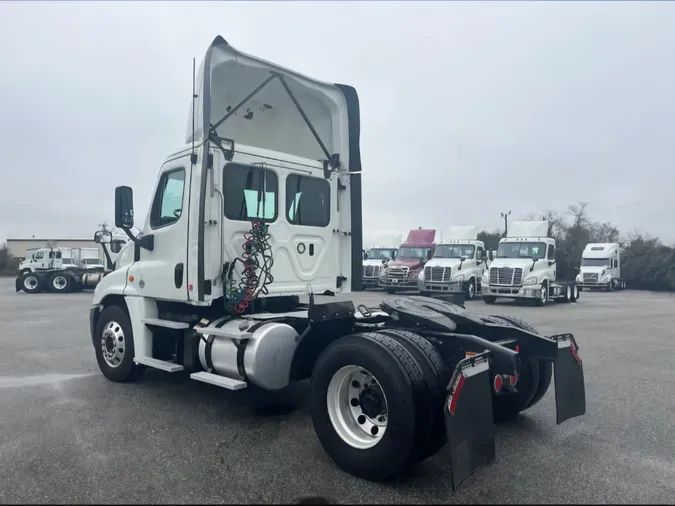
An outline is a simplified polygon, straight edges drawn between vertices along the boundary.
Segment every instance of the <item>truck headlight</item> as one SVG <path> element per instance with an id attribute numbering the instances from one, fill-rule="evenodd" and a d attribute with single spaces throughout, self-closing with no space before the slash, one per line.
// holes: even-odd
<path id="1" fill-rule="evenodd" d="M 581 274 L 578 274 L 575 279 L 576 279 L 577 282 L 581 282 L 583 281 L 582 276 Z"/>
<path id="2" fill-rule="evenodd" d="M 465 278 L 464 274 L 459 274 L 453 277 L 453 281 L 462 282 L 463 282 Z"/>
<path id="3" fill-rule="evenodd" d="M 386 268 L 382 268 L 379 273 L 379 277 L 384 278 L 386 274 Z"/>
<path id="4" fill-rule="evenodd" d="M 537 278 L 536 276 L 532 276 L 525 279 L 524 284 L 525 285 L 532 285 L 537 283 Z"/>
<path id="5" fill-rule="evenodd" d="M 609 282 L 611 278 L 610 274 L 602 277 L 601 282 Z"/>
<path id="6" fill-rule="evenodd" d="M 420 280 L 424 280 L 424 270 L 421 270 L 418 274 L 418 279 Z"/>
<path id="7" fill-rule="evenodd" d="M 488 283 L 489 281 L 489 276 L 487 271 L 485 271 L 482 276 L 482 283 Z"/>

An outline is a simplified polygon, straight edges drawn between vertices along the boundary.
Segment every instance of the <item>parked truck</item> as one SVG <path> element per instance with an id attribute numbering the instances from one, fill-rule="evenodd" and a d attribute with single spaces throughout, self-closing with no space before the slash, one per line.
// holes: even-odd
<path id="1" fill-rule="evenodd" d="M 418 290 L 418 278 L 426 262 L 432 257 L 435 244 L 436 229 L 424 229 L 420 228 L 409 231 L 406 241 L 399 246 L 396 259 L 389 262 L 386 268 L 380 270 L 378 285 L 388 293 L 404 290 Z"/>
<path id="2" fill-rule="evenodd" d="M 481 283 L 483 275 L 488 265 L 488 255 L 483 242 L 478 240 L 479 228 L 475 226 L 452 226 L 447 228 L 444 236 L 440 242 L 436 244 L 432 258 L 425 265 L 419 276 L 418 287 L 422 296 L 442 295 L 463 292 L 468 300 L 472 300 L 477 294 L 481 294 Z"/>
<path id="3" fill-rule="evenodd" d="M 452 487 L 495 459 L 494 422 L 508 419 L 538 403 L 548 389 L 554 371 L 557 423 L 586 413 L 583 365 L 574 335 L 567 333 L 546 336 L 521 320 L 507 316 L 473 316 L 461 306 L 427 297 L 388 296 L 377 308 L 332 296 L 360 290 L 362 275 L 362 214 L 359 101 L 354 87 L 318 81 L 236 49 L 219 36 L 208 49 L 195 82 L 186 144 L 177 148 L 161 165 L 151 206 L 139 235 L 134 234 L 133 190 L 128 185 L 115 188 L 115 223 L 135 241 L 119 255 L 114 269 L 95 287 L 90 314 L 91 343 L 101 372 L 112 382 L 136 381 L 146 368 L 188 373 L 190 379 L 236 391 L 252 386 L 277 392 L 297 380 L 310 377 L 308 406 L 317 438 L 329 456 L 342 470 L 364 479 L 381 480 L 410 471 L 417 463 L 434 455 L 446 444 Z M 425 261 L 433 250 L 433 231 L 416 231 L 399 250 L 399 257 Z M 330 294 L 320 301 L 314 293 Z"/>
<path id="4" fill-rule="evenodd" d="M 620 260 L 621 246 L 617 243 L 588 243 L 583 251 L 578 275 L 576 277 L 576 282 L 580 290 L 584 288 L 593 289 L 601 289 L 608 291 L 625 289 L 626 285 L 625 280 L 621 277 L 620 268 L 621 264 Z"/>
<path id="5" fill-rule="evenodd" d="M 378 282 L 380 271 L 388 265 L 390 261 L 395 260 L 398 252 L 398 245 L 401 241 L 401 236 L 386 238 L 382 237 L 374 243 L 378 246 L 371 247 L 366 251 L 364 251 L 363 265 L 362 286 L 364 290 L 369 288 L 378 287 Z"/>
<path id="6" fill-rule="evenodd" d="M 484 274 L 481 282 L 483 299 L 487 304 L 494 304 L 497 298 L 507 298 L 533 301 L 538 305 L 544 305 L 552 301 L 577 302 L 579 294 L 578 287 L 574 281 L 558 281 L 556 277 L 557 273 L 555 240 L 548 236 L 548 221 L 515 221 L 508 226 L 508 235 L 500 240 L 496 255 L 489 268 Z"/>
<path id="7" fill-rule="evenodd" d="M 20 263 L 18 276 L 15 283 L 16 292 L 37 293 L 45 291 L 55 293 L 69 293 L 94 288 L 102 278 L 106 269 L 99 256 L 99 248 L 73 248 L 51 246 L 40 248 L 31 253 L 31 257 Z M 126 240 L 118 236 L 115 240 L 115 244 L 119 246 L 120 242 L 126 243 Z M 109 255 L 108 251 L 104 248 L 105 255 Z M 111 254 L 116 257 L 116 253 Z"/>

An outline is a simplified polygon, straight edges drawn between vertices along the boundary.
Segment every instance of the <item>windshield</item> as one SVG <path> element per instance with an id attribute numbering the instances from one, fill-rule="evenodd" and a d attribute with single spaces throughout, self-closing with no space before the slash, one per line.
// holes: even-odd
<path id="1" fill-rule="evenodd" d="M 582 258 L 581 262 L 581 266 L 592 267 L 609 267 L 610 263 L 610 258 L 602 258 L 594 259 Z"/>
<path id="2" fill-rule="evenodd" d="M 497 258 L 534 258 L 541 259 L 545 258 L 546 250 L 546 244 L 542 242 L 506 242 L 499 244 L 496 257 Z"/>
<path id="3" fill-rule="evenodd" d="M 402 259 L 425 259 L 431 251 L 431 247 L 401 247 L 398 251 L 397 258 Z"/>
<path id="4" fill-rule="evenodd" d="M 395 250 L 393 249 L 377 249 L 373 248 L 367 252 L 367 259 L 373 259 L 382 260 L 380 259 L 388 260 L 393 258 Z"/>
<path id="5" fill-rule="evenodd" d="M 434 254 L 434 258 L 461 258 L 463 257 L 467 259 L 473 258 L 475 249 L 475 245 L 469 245 L 453 244 L 451 245 L 437 245 Z"/>

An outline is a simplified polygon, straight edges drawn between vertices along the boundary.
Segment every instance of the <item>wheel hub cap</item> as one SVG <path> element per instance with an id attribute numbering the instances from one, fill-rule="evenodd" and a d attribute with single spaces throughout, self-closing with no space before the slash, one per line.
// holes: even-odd
<path id="1" fill-rule="evenodd" d="M 126 345 L 123 331 L 119 323 L 111 320 L 104 328 L 101 338 L 101 347 L 104 360 L 111 367 L 116 367 L 120 365 L 124 357 Z"/>
<path id="2" fill-rule="evenodd" d="M 336 432 L 345 443 L 357 449 L 367 449 L 376 445 L 381 439 L 386 431 L 388 418 L 387 401 L 383 391 L 376 378 L 368 371 L 357 366 L 350 365 L 342 368 L 335 373 L 329 384 L 327 392 L 327 405 L 329 418 Z"/>

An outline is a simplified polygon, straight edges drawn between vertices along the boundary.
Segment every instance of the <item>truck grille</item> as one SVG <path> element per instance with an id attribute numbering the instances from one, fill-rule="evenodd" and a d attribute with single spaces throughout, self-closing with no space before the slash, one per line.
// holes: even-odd
<path id="1" fill-rule="evenodd" d="M 363 277 L 377 277 L 379 276 L 380 266 L 363 266 Z"/>
<path id="2" fill-rule="evenodd" d="M 406 279 L 408 275 L 409 267 L 389 267 L 386 272 L 389 278 L 400 279 Z"/>
<path id="3" fill-rule="evenodd" d="M 434 282 L 447 282 L 451 280 L 451 267 L 425 267 L 425 271 L 424 276 L 425 281 Z"/>
<path id="4" fill-rule="evenodd" d="M 598 280 L 598 273 L 584 273 L 583 276 L 583 280 L 586 282 L 597 282 Z"/>
<path id="5" fill-rule="evenodd" d="M 490 285 L 520 286 L 522 283 L 522 276 L 523 272 L 522 268 L 496 267 L 490 268 Z"/>

